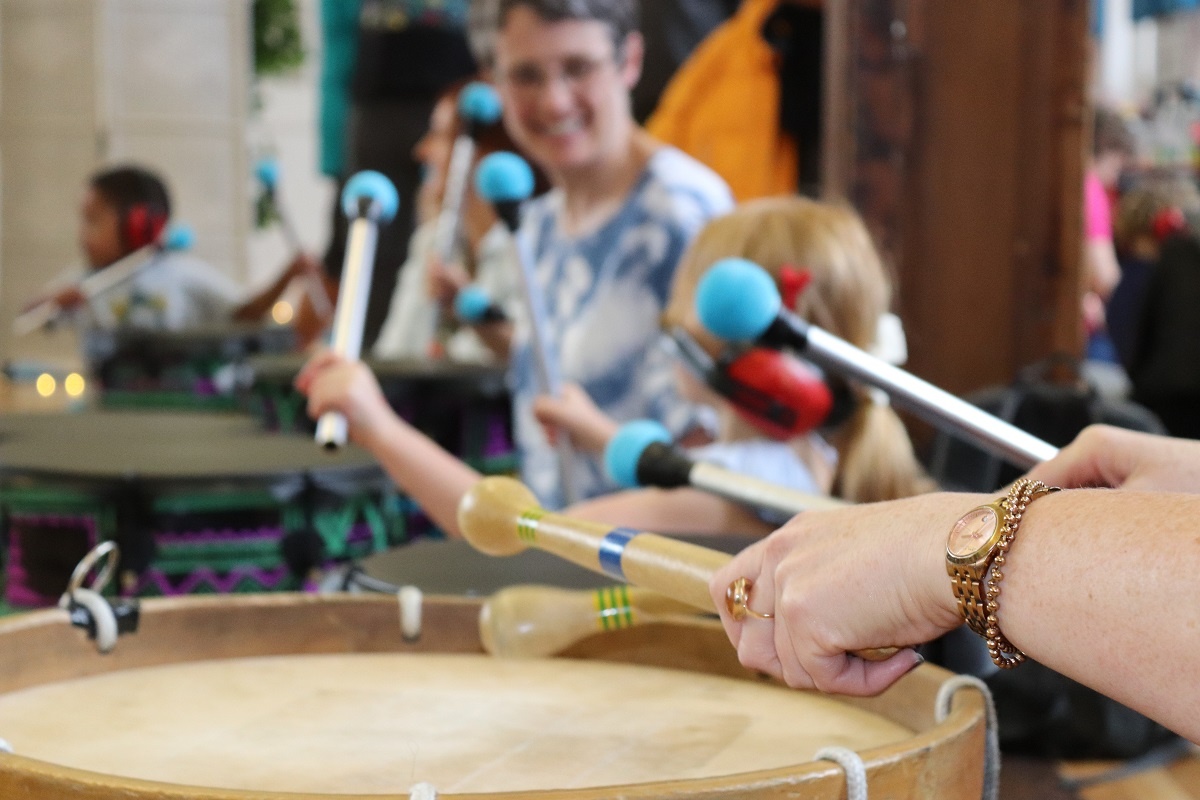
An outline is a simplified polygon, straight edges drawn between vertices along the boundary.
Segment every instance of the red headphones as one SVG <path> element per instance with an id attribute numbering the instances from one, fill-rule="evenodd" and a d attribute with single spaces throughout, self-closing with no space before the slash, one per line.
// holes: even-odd
<path id="1" fill-rule="evenodd" d="M 1154 237 L 1160 243 L 1173 236 L 1183 233 L 1187 230 L 1187 220 L 1180 208 L 1173 206 L 1167 206 L 1158 211 L 1153 218 L 1151 227 Z"/>
<path id="2" fill-rule="evenodd" d="M 708 386 L 730 401 L 738 415 L 774 439 L 786 440 L 822 427 L 840 424 L 853 413 L 854 401 L 847 385 L 831 386 L 816 367 L 790 354 L 767 348 L 753 347 L 745 350 L 729 349 L 716 361 L 681 327 L 670 332 L 683 362 Z"/>
<path id="3" fill-rule="evenodd" d="M 701 380 L 732 403 L 736 413 L 773 439 L 786 440 L 825 426 L 832 427 L 847 421 L 855 409 L 855 398 L 845 382 L 830 383 L 817 367 L 791 354 L 768 348 L 727 348 L 716 361 L 682 328 L 675 328 L 671 333 L 682 359 Z M 798 299 L 811 282 L 811 271 L 785 264 L 780 271 L 780 297 L 788 308 L 795 308 Z"/>
<path id="4" fill-rule="evenodd" d="M 161 212 L 153 210 L 146 203 L 134 203 L 124 214 L 121 221 L 121 234 L 124 244 L 128 251 L 132 252 L 158 241 L 167 223 L 167 216 Z"/>

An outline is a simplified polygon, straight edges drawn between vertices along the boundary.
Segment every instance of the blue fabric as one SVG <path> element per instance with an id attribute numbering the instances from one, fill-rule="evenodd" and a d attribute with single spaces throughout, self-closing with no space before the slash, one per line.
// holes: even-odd
<path id="1" fill-rule="evenodd" d="M 1094 37 L 1099 38 L 1103 36 L 1104 30 L 1104 19 L 1106 7 L 1106 0 L 1092 0 L 1091 5 L 1091 33 Z"/>
<path id="2" fill-rule="evenodd" d="M 336 178 L 343 177 L 346 170 L 346 131 L 350 105 L 350 88 L 356 64 L 360 0 L 322 0 L 321 13 L 323 49 L 319 89 L 319 107 L 320 169 L 323 175 Z"/>
<path id="3" fill-rule="evenodd" d="M 620 423 L 643 418 L 660 421 L 676 436 L 695 424 L 701 412 L 678 398 L 670 350 L 660 346 L 659 323 L 674 271 L 689 241 L 708 220 L 733 208 L 731 193 L 714 172 L 674 148 L 662 148 L 653 155 L 626 203 L 598 231 L 572 239 L 561 232 L 562 194 L 555 190 L 527 205 L 519 234 L 524 253 L 530 253 L 547 311 L 549 359 L 558 365 L 563 382 L 578 383 L 603 411 Z M 546 508 L 560 508 L 565 504 L 555 452 L 531 413 L 539 384 L 527 326 L 518 331 L 511 372 L 515 428 L 523 479 Z M 618 488 L 606 478 L 600 458 L 577 453 L 572 482 L 581 500 Z"/>
<path id="4" fill-rule="evenodd" d="M 1132 15 L 1135 21 L 1150 17 L 1161 16 L 1200 7 L 1200 0 L 1133 0 Z"/>

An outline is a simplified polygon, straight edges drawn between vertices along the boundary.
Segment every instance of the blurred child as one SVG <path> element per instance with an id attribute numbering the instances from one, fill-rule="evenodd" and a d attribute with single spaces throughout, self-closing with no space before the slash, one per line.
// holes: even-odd
<path id="1" fill-rule="evenodd" d="M 1104 306 L 1122 276 L 1114 247 L 1112 217 L 1109 192 L 1115 188 L 1126 165 L 1135 156 L 1135 140 L 1124 120 L 1116 112 L 1098 107 L 1094 113 L 1092 154 L 1086 169 L 1084 181 L 1084 205 L 1086 290 L 1082 302 L 1083 323 L 1089 335 L 1103 330 L 1105 323 Z"/>
<path id="2" fill-rule="evenodd" d="M 453 361 L 493 363 L 497 354 L 508 351 L 508 341 L 495 341 L 510 329 L 499 325 L 466 325 L 456 322 L 453 305 L 458 292 L 471 282 L 483 289 L 508 320 L 515 319 L 521 314 L 520 276 L 512 236 L 497 218 L 493 206 L 478 196 L 470 179 L 462 202 L 460 239 L 455 261 L 442 263 L 434 251 L 436 231 L 453 147 L 463 128 L 457 112 L 460 85 L 443 94 L 433 109 L 429 129 L 414 147 L 414 157 L 423 165 L 423 177 L 416 200 L 417 228 L 409 242 L 408 257 L 401 270 L 384 326 L 372 350 L 376 358 L 423 358 L 443 353 Z M 499 122 L 476 131 L 476 161 L 493 152 L 517 150 Z M 545 189 L 544 178 L 538 177 L 538 189 Z"/>
<path id="3" fill-rule="evenodd" d="M 1200 242 L 1196 235 L 1196 223 L 1200 216 L 1200 193 L 1189 178 L 1154 179 L 1126 193 L 1119 206 L 1115 229 L 1125 271 L 1109 305 L 1109 326 L 1114 342 L 1129 375 L 1133 399 L 1154 411 L 1172 435 L 1200 439 L 1200 419 L 1195 412 L 1200 405 L 1200 284 Z"/>
<path id="4" fill-rule="evenodd" d="M 86 326 L 107 329 L 126 327 L 163 330 L 178 330 L 236 320 L 257 320 L 268 310 L 294 277 L 319 267 L 314 260 L 298 256 L 272 285 L 246 302 L 242 291 L 233 281 L 201 260 L 182 252 L 158 248 L 171 217 L 171 200 L 163 181 L 151 171 L 131 165 L 99 171 L 89 179 L 80 208 L 79 244 L 86 260 L 86 269 L 75 271 L 57 281 L 54 289 L 26 306 L 32 307 L 51 299 L 63 310 L 77 311 Z M 145 247 L 147 261 L 131 277 L 89 298 L 81 281 Z"/>
<path id="5" fill-rule="evenodd" d="M 781 294 L 800 317 L 865 350 L 880 350 L 889 331 L 886 318 L 892 288 L 862 220 L 849 208 L 795 197 L 754 200 L 709 223 L 692 243 L 676 275 L 664 319 L 665 326 L 679 328 L 717 359 L 723 346 L 702 328 L 694 309 L 694 294 L 702 276 L 714 263 L 729 257 L 745 258 L 762 266 L 782 285 Z M 847 413 L 817 431 L 779 441 L 738 413 L 733 404 L 685 372 L 683 379 L 690 398 L 717 407 L 720 418 L 716 443 L 691 450 L 691 457 L 809 493 L 830 494 L 854 502 L 888 501 L 934 488 L 918 464 L 904 426 L 880 392 L 856 388 Z M 763 529 L 762 521 L 734 503 L 694 489 L 627 491 L 579 504 L 574 509 L 580 516 L 618 519 L 638 527 L 685 532 Z M 567 430 L 580 448 L 603 449 L 617 426 L 600 413 L 576 386 L 558 398 L 540 397 L 536 409 L 542 423 Z"/>
<path id="6" fill-rule="evenodd" d="M 668 325 L 678 325 L 715 355 L 719 346 L 702 330 L 692 309 L 694 290 L 701 276 L 716 261 L 732 255 L 751 259 L 778 277 L 784 265 L 792 264 L 809 273 L 809 285 L 795 296 L 796 313 L 859 346 L 872 347 L 889 302 L 890 286 L 864 226 L 852 210 L 796 198 L 757 201 L 708 224 L 688 252 L 673 285 L 665 315 Z M 799 490 L 831 492 L 852 501 L 891 499 L 932 488 L 917 463 L 903 425 L 893 411 L 870 392 L 858 391 L 852 414 L 832 431 L 775 443 L 737 416 L 728 402 L 691 382 L 690 390 L 722 409 L 718 443 L 693 454 Z M 367 367 L 325 352 L 312 360 L 297 378 L 297 387 L 308 396 L 310 416 L 337 409 L 347 416 L 352 438 L 375 454 L 397 484 L 449 535 L 459 535 L 455 516 L 459 499 L 481 477 L 392 413 Z M 690 489 L 626 491 L 577 504 L 565 511 L 589 519 L 670 533 L 767 532 L 772 522 L 735 503 Z M 578 387 L 567 386 L 562 399 L 540 398 L 536 406 L 543 424 L 567 427 L 582 448 L 601 449 L 618 426 L 595 408 Z"/>

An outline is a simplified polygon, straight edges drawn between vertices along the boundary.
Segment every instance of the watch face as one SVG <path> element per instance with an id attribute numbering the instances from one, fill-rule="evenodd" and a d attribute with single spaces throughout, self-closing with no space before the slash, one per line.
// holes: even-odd
<path id="1" fill-rule="evenodd" d="M 958 558 L 964 558 L 978 552 L 989 543 L 998 526 L 998 515 L 992 507 L 981 507 L 973 510 L 959 520 L 952 529 L 947 544 L 949 554 Z"/>

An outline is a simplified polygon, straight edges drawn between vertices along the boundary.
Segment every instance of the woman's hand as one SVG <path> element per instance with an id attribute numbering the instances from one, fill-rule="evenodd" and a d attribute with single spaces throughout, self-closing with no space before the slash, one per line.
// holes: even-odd
<path id="1" fill-rule="evenodd" d="M 945 568 L 945 542 L 954 523 L 970 509 L 994 499 L 986 496 L 939 493 L 890 502 L 799 514 L 769 537 L 741 552 L 714 576 L 710 589 L 723 623 L 743 665 L 779 677 L 790 686 L 851 695 L 873 695 L 881 692 L 922 661 L 910 646 L 928 641 L 962 623 Z M 736 578 L 748 578 L 751 584 L 747 608 L 774 616 L 771 620 L 747 616 L 735 622 L 726 605 L 726 590 Z M 851 652 L 895 646 L 905 648 L 883 662 L 867 662 Z"/>
<path id="2" fill-rule="evenodd" d="M 1123 488 L 1132 490 L 1200 493 L 1200 441 L 1173 438 L 1100 425 L 1088 427 L 1054 458 L 1032 469 L 1028 476 L 1053 486 L 1068 488 L 1093 487 Z"/>

